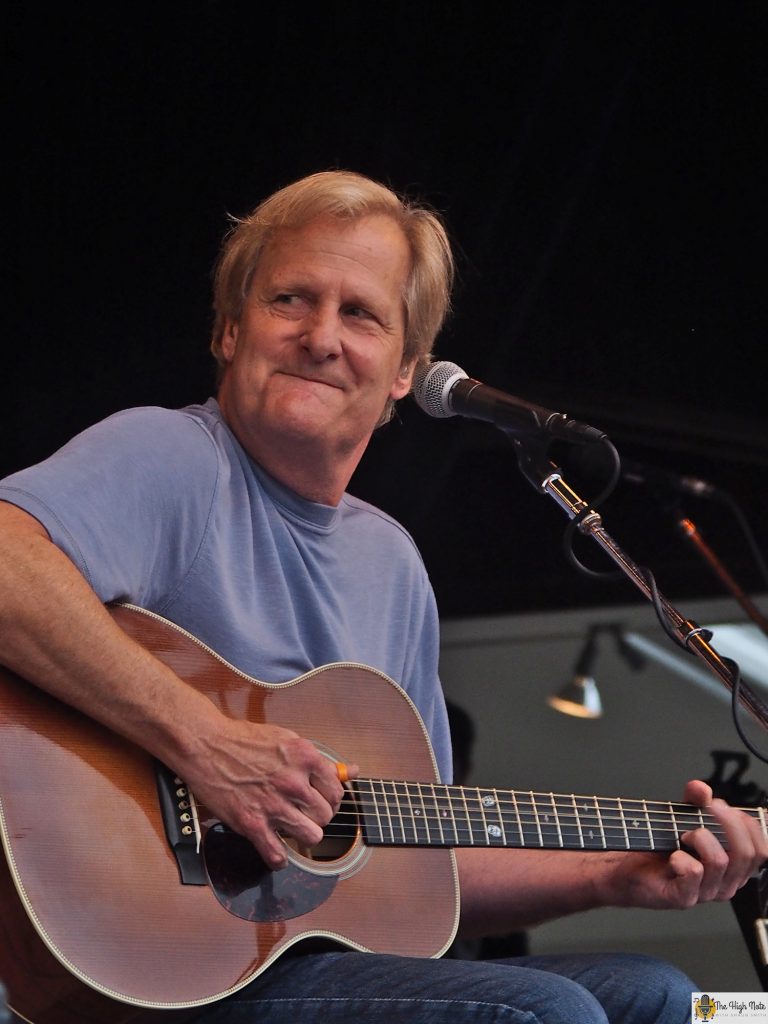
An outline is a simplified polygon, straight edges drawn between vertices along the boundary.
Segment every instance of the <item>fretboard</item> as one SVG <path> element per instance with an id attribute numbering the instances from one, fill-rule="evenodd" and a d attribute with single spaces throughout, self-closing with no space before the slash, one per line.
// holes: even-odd
<path id="1" fill-rule="evenodd" d="M 707 812 L 690 804 L 618 798 L 490 789 L 375 779 L 356 779 L 352 784 L 365 841 L 370 845 L 403 846 L 471 846 L 554 849 L 670 851 L 680 847 L 682 834 L 703 827 L 709 829 L 725 844 L 723 827 Z M 766 833 L 766 812 L 761 808 L 741 808 L 758 820 Z"/>

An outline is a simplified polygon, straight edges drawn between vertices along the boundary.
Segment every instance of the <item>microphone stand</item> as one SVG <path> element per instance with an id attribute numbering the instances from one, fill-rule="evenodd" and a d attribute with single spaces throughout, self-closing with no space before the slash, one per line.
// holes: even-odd
<path id="1" fill-rule="evenodd" d="M 545 493 L 556 502 L 571 520 L 579 517 L 578 529 L 581 533 L 594 539 L 649 601 L 660 606 L 671 630 L 685 647 L 703 661 L 728 689 L 732 695 L 738 679 L 733 671 L 708 642 L 709 631 L 681 615 L 664 596 L 651 588 L 644 573 L 622 550 L 604 528 L 601 516 L 576 494 L 563 478 L 561 470 L 547 458 L 547 444 L 535 438 L 509 435 L 516 450 L 519 466 L 525 477 L 539 493 Z M 744 684 L 739 684 L 739 702 L 764 728 L 768 728 L 768 706 Z"/>

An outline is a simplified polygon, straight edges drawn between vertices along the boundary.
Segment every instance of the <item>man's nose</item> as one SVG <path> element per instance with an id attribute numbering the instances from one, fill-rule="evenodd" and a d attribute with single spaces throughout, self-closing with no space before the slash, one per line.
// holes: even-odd
<path id="1" fill-rule="evenodd" d="M 311 356 L 319 361 L 338 356 L 341 352 L 341 340 L 342 320 L 338 310 L 323 306 L 317 306 L 307 320 L 301 340 L 305 348 Z"/>

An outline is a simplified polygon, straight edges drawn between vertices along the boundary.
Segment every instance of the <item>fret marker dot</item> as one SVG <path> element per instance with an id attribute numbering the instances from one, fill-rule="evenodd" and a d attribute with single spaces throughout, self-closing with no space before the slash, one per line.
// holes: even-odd
<path id="1" fill-rule="evenodd" d="M 491 795 L 487 795 L 482 798 L 482 804 L 487 807 L 491 807 L 495 805 L 495 800 Z"/>
<path id="2" fill-rule="evenodd" d="M 489 825 L 487 831 L 490 836 L 496 838 L 500 838 L 502 834 L 500 827 L 495 825 Z"/>

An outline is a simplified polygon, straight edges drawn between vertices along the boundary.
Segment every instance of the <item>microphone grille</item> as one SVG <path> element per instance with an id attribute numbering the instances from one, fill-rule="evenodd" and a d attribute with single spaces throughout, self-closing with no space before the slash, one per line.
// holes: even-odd
<path id="1" fill-rule="evenodd" d="M 456 415 L 450 403 L 450 393 L 457 381 L 463 379 L 468 379 L 468 375 L 457 364 L 447 361 L 438 361 L 416 370 L 412 391 L 415 401 L 424 412 L 433 417 L 444 418 Z"/>

